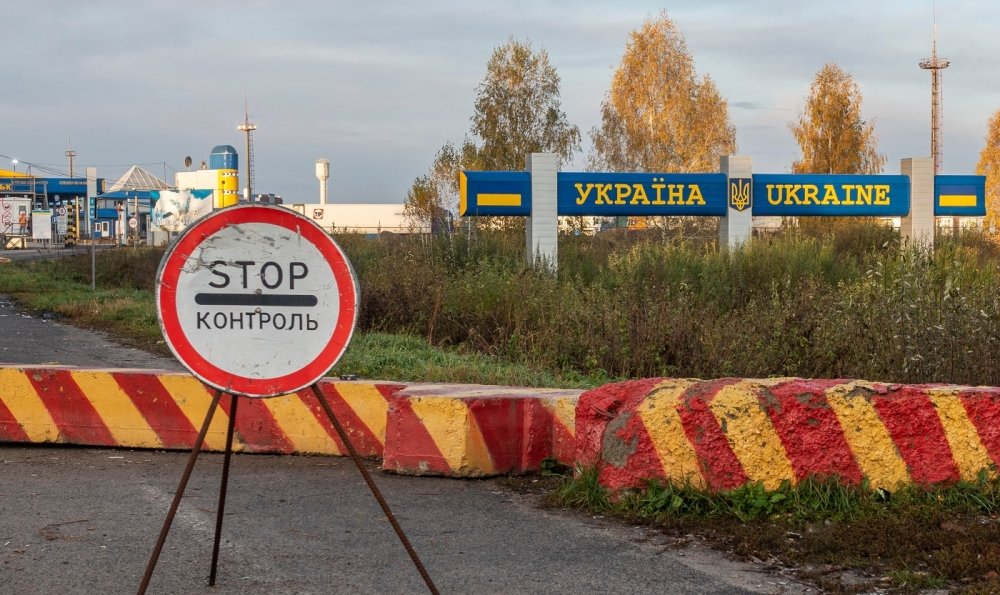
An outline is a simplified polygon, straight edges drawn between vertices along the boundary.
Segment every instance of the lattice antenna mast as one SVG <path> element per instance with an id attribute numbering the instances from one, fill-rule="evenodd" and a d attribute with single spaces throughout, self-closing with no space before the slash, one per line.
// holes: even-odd
<path id="1" fill-rule="evenodd" d="M 69 147 L 63 154 L 68 158 L 68 162 L 69 176 L 70 178 L 74 177 L 74 159 L 77 155 L 77 153 L 72 147 L 71 139 L 70 138 Z"/>
<path id="2" fill-rule="evenodd" d="M 919 65 L 921 69 L 930 70 L 932 87 L 931 122 L 931 150 L 935 174 L 940 173 L 941 164 L 942 144 L 941 130 L 942 126 L 941 95 L 941 71 L 950 66 L 950 60 L 937 57 L 936 46 L 936 12 L 935 10 L 934 27 L 932 41 L 932 52 L 931 57 L 920 61 Z"/>
<path id="3" fill-rule="evenodd" d="M 253 142 L 252 138 L 253 132 L 257 126 L 249 120 L 248 107 L 245 101 L 245 119 L 243 123 L 238 126 L 238 130 L 243 131 L 246 136 L 246 173 L 247 177 L 246 196 L 246 200 L 253 201 L 254 170 L 253 167 Z"/>

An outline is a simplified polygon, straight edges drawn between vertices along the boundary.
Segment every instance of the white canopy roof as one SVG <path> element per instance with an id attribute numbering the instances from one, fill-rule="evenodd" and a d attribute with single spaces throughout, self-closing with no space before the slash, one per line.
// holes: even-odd
<path id="1" fill-rule="evenodd" d="M 116 182 L 106 189 L 106 192 L 113 192 L 125 190 L 164 190 L 172 188 L 167 183 L 151 174 L 139 166 L 134 165 L 120 178 Z"/>

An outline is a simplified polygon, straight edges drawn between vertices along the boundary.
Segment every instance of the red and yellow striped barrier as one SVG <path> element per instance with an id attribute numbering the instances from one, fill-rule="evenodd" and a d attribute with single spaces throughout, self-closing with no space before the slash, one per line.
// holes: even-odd
<path id="1" fill-rule="evenodd" d="M 466 385 L 412 385 L 392 395 L 390 402 L 383 469 L 406 474 L 427 474 L 467 477 L 538 471 L 544 459 L 551 457 L 567 465 L 572 465 L 575 445 L 575 423 L 574 410 L 581 390 L 527 389 Z"/>
<path id="2" fill-rule="evenodd" d="M 325 380 L 319 384 L 337 417 L 362 456 L 383 457 L 383 468 L 394 472 L 456 476 L 479 476 L 538 471 L 543 460 L 552 457 L 570 466 L 575 452 L 574 410 L 580 391 L 451 385 L 413 385 Z M 73 444 L 77 445 L 188 450 L 192 448 L 212 399 L 212 391 L 190 374 L 134 370 L 96 370 L 61 367 L 0 367 L 0 442 Z M 241 398 L 235 422 L 234 451 L 259 453 L 340 455 L 347 452 L 311 390 L 267 399 Z M 232 398 L 224 394 L 206 436 L 204 450 L 223 451 Z"/>
<path id="3" fill-rule="evenodd" d="M 212 391 L 189 374 L 133 370 L 92 370 L 63 367 L 28 368 L 0 366 L 0 442 L 57 443 L 99 446 L 175 449 L 192 449 L 212 399 Z M 304 390 L 297 393 L 268 399 L 240 398 L 235 425 L 234 451 L 263 453 L 341 454 L 347 452 L 311 390 Z M 382 456 L 384 445 L 388 399 L 404 385 L 384 383 L 322 381 L 320 386 L 357 450 L 365 456 Z M 211 451 L 224 451 L 231 397 L 224 395 L 210 425 L 204 448 Z"/>
<path id="4" fill-rule="evenodd" d="M 932 484 L 975 478 L 982 469 L 995 476 L 1000 456 L 1000 388 L 945 385 L 895 385 L 860 381 L 783 379 L 724 379 L 708 381 L 677 379 L 652 379 L 608 385 L 581 395 L 577 408 L 578 464 L 597 467 L 602 484 L 613 489 L 641 487 L 649 480 L 671 479 L 717 490 L 734 488 L 755 481 L 772 490 L 786 480 L 794 483 L 808 476 L 835 476 L 853 485 L 867 477 L 872 486 L 892 489 L 903 483 Z"/>

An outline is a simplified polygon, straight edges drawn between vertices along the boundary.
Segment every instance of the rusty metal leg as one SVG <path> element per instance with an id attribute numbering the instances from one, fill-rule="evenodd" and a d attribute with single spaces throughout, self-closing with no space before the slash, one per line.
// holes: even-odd
<path id="1" fill-rule="evenodd" d="M 238 402 L 238 396 L 234 394 L 231 396 L 231 402 L 223 466 L 215 531 L 209 582 L 209 586 L 214 586 L 216 581 L 219 550 L 227 490 L 228 479 Z"/>
<path id="2" fill-rule="evenodd" d="M 137 594 L 142 595 L 146 592 L 160 554 L 165 543 L 169 530 L 190 477 L 221 396 L 221 391 L 215 389 L 214 394 L 205 419 L 195 443 L 182 476 L 148 564 Z"/>
<path id="3" fill-rule="evenodd" d="M 318 384 L 313 384 L 311 388 L 319 401 L 368 486 L 410 557 L 431 593 L 436 595 L 439 593 L 431 578 L 402 529 L 381 493 L 368 472 L 361 458 L 354 447 L 344 429 L 339 422 Z"/>

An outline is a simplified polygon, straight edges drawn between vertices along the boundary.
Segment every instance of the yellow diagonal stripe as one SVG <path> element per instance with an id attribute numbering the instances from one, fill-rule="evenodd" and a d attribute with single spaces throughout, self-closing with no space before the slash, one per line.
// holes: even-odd
<path id="1" fill-rule="evenodd" d="M 643 402 L 639 410 L 640 417 L 659 457 L 664 475 L 677 483 L 689 482 L 695 487 L 704 487 L 705 483 L 700 471 L 696 452 L 687 439 L 677 407 L 683 394 L 696 381 L 679 379 L 665 381 L 653 389 Z"/>
<path id="2" fill-rule="evenodd" d="M 176 403 L 196 430 L 200 430 L 204 422 L 213 392 L 194 376 L 172 375 L 161 375 L 159 379 L 167 391 L 173 396 Z M 220 406 L 214 414 L 207 433 L 204 446 L 205 450 L 224 451 L 228 417 Z M 242 450 L 242 443 L 236 435 L 233 444 L 233 451 Z"/>
<path id="3" fill-rule="evenodd" d="M 478 427 L 474 422 L 465 403 L 459 399 L 439 397 L 411 398 L 409 403 L 414 413 L 428 432 L 452 470 L 461 474 L 470 470 L 481 470 L 486 474 L 493 473 L 494 466 L 483 441 Z"/>
<path id="4" fill-rule="evenodd" d="M 49 442 L 58 440 L 59 432 L 55 422 L 23 371 L 16 369 L 6 368 L 0 370 L 0 399 L 19 423 L 24 431 L 32 442 Z"/>
<path id="5" fill-rule="evenodd" d="M 474 416 L 469 414 L 469 428 L 466 445 L 466 451 L 465 460 L 470 469 L 472 475 L 491 475 L 496 473 L 496 469 L 489 451 L 482 436 L 482 432 Z"/>
<path id="6" fill-rule="evenodd" d="M 990 469 L 993 463 L 966 411 L 955 389 L 939 388 L 928 391 L 929 397 L 936 409 L 962 480 L 974 480 L 981 469 Z"/>
<path id="7" fill-rule="evenodd" d="M 571 434 L 575 435 L 575 414 L 577 399 L 566 397 L 558 397 L 553 399 L 546 399 L 542 401 L 547 409 L 559 423 L 563 425 Z"/>
<path id="8" fill-rule="evenodd" d="M 759 482 L 767 489 L 777 489 L 784 479 L 795 483 L 795 473 L 777 433 L 759 401 L 757 389 L 761 384 L 755 381 L 744 380 L 720 389 L 712 401 L 710 407 L 712 412 L 724 430 L 729 443 L 750 481 Z"/>
<path id="9" fill-rule="evenodd" d="M 825 392 L 828 404 L 839 420 L 844 432 L 845 438 L 863 473 L 869 479 L 871 486 L 892 489 L 910 481 L 905 463 L 900 456 L 894 443 L 873 405 L 863 394 L 851 395 L 852 391 L 858 388 L 872 388 L 866 383 L 860 381 L 831 387 Z"/>
<path id="10" fill-rule="evenodd" d="M 70 373 L 75 382 L 103 421 L 117 444 L 121 446 L 147 448 L 162 448 L 162 442 L 130 398 L 120 387 L 112 375 L 108 372 L 76 370 Z"/>
<path id="11" fill-rule="evenodd" d="M 491 207 L 514 206 L 520 206 L 522 201 L 521 193 L 479 193 L 477 196 L 477 205 Z"/>
<path id="12" fill-rule="evenodd" d="M 363 383 L 335 383 L 334 387 L 354 413 L 358 416 L 368 429 L 378 440 L 380 444 L 384 444 L 388 411 L 388 404 L 385 398 L 374 385 Z"/>
<path id="13" fill-rule="evenodd" d="M 943 207 L 975 207 L 978 203 L 977 197 L 975 194 L 969 195 L 948 195 L 942 194 L 939 198 L 939 204 Z"/>
<path id="14" fill-rule="evenodd" d="M 337 446 L 336 442 L 332 439 L 313 413 L 297 394 L 290 394 L 264 400 L 264 405 L 270 412 L 283 433 L 293 445 L 296 452 L 316 454 L 327 454 L 338 455 L 342 454 Z"/>

